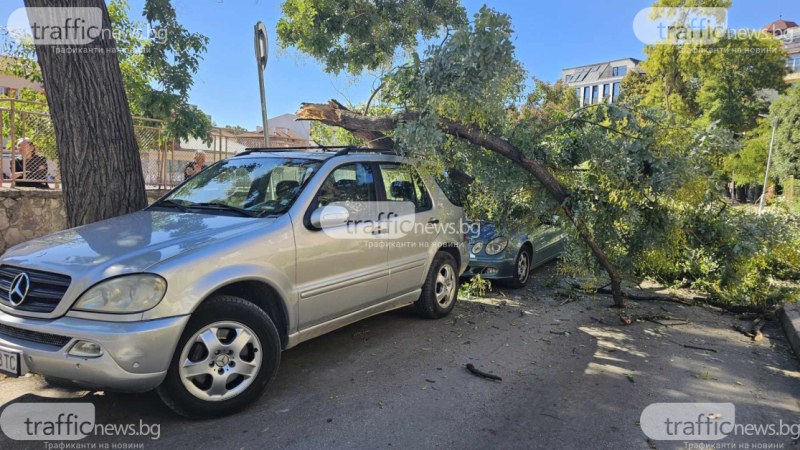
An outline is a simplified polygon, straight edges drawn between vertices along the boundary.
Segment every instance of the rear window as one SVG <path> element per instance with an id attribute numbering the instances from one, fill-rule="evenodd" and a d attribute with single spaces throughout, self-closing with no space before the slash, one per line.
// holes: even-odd
<path id="1" fill-rule="evenodd" d="M 454 205 L 463 208 L 468 190 L 468 187 L 456 181 L 445 172 L 444 174 L 436 177 L 436 181 L 439 186 L 449 201 Z"/>

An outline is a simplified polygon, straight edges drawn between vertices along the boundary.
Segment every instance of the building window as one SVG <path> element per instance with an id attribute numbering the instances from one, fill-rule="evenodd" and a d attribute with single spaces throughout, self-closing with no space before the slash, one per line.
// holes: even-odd
<path id="1" fill-rule="evenodd" d="M 579 101 L 581 97 L 581 88 L 577 88 L 576 91 L 576 97 Z"/>
<path id="2" fill-rule="evenodd" d="M 612 76 L 617 77 L 626 75 L 627 71 L 627 66 L 616 66 L 612 68 Z"/>
<path id="3" fill-rule="evenodd" d="M 567 83 L 571 81 L 572 81 L 572 75 L 567 74 L 569 75 L 565 75 L 565 82 L 567 82 Z"/>
<path id="4" fill-rule="evenodd" d="M 590 87 L 586 85 L 583 89 L 583 101 L 582 106 L 588 105 L 590 102 Z"/>
<path id="5" fill-rule="evenodd" d="M 591 101 L 592 105 L 598 103 L 598 99 L 599 87 L 598 85 L 594 85 L 596 86 L 592 86 Z"/>
<path id="6" fill-rule="evenodd" d="M 610 91 L 610 85 L 608 84 L 604 84 L 603 87 L 602 97 L 604 101 L 609 99 L 609 93 L 610 95 L 609 89 Z"/>
<path id="7" fill-rule="evenodd" d="M 612 93 L 612 101 L 616 101 L 618 98 L 620 94 L 620 82 L 615 82 L 614 84 L 613 82 Z"/>
<path id="8" fill-rule="evenodd" d="M 791 55 L 787 61 L 787 65 L 790 71 L 793 72 L 800 72 L 800 54 L 795 54 L 797 55 Z"/>

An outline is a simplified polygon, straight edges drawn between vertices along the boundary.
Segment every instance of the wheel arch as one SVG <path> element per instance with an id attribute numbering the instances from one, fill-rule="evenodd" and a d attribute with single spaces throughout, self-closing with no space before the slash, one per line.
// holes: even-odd
<path id="1" fill-rule="evenodd" d="M 278 330 L 281 342 L 281 346 L 284 350 L 288 345 L 289 325 L 289 317 L 285 301 L 276 288 L 261 280 L 239 280 L 219 287 L 212 292 L 201 301 L 197 306 L 201 305 L 210 298 L 217 295 L 227 295 L 239 297 L 254 304 L 266 312 L 273 322 Z"/>

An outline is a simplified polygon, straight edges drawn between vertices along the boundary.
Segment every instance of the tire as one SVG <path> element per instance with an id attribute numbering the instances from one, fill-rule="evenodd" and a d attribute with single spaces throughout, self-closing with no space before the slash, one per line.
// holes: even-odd
<path id="1" fill-rule="evenodd" d="M 520 250 L 515 260 L 514 275 L 507 283 L 512 289 L 519 289 L 525 287 L 530 279 L 530 275 L 532 258 L 532 254 L 530 250 L 527 246 L 523 246 Z"/>
<path id="2" fill-rule="evenodd" d="M 193 314 L 177 345 L 164 382 L 157 389 L 157 393 L 166 405 L 180 415 L 195 419 L 211 418 L 229 415 L 242 409 L 261 397 L 276 374 L 279 366 L 281 351 L 280 337 L 273 322 L 266 312 L 254 304 L 238 297 L 230 296 L 214 296 L 205 301 Z"/>
<path id="3" fill-rule="evenodd" d="M 454 257 L 447 252 L 438 252 L 434 258 L 422 289 L 421 297 L 415 302 L 416 311 L 424 318 L 437 319 L 447 316 L 453 309 L 457 301 L 459 283 L 458 278 L 457 265 Z"/>

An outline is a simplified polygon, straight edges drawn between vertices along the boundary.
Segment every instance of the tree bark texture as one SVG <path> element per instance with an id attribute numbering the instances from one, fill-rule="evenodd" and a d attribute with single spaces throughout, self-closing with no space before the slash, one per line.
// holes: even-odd
<path id="1" fill-rule="evenodd" d="M 102 33 L 101 37 L 86 45 L 62 46 L 36 44 L 36 50 L 43 77 L 45 92 L 55 132 L 68 226 L 72 227 L 114 217 L 141 209 L 147 205 L 141 161 L 135 135 L 133 121 L 123 83 L 114 41 L 109 33 Z M 94 7 L 102 10 L 102 27 L 110 31 L 111 23 L 104 0 L 25 0 L 25 7 Z"/>

